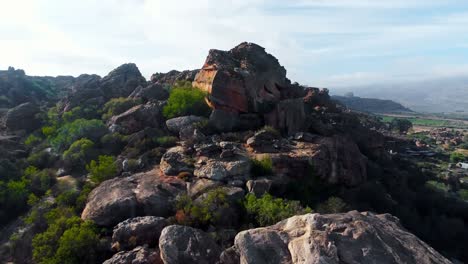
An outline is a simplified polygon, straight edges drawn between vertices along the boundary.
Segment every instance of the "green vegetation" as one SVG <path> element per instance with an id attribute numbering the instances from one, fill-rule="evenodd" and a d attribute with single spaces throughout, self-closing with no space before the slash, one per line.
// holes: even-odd
<path id="1" fill-rule="evenodd" d="M 34 134 L 30 134 L 26 139 L 24 143 L 25 143 L 26 146 L 33 146 L 39 144 L 43 139 L 39 137 Z"/>
<path id="2" fill-rule="evenodd" d="M 257 198 L 254 194 L 248 194 L 245 199 L 243 204 L 247 213 L 258 225 L 263 226 L 271 225 L 289 217 L 300 214 L 304 214 L 312 212 L 310 208 L 303 208 L 298 201 L 290 201 L 279 198 L 275 198 L 269 194 L 264 194 L 261 198 Z"/>
<path id="3" fill-rule="evenodd" d="M 276 136 L 279 137 L 281 136 L 280 132 L 275 128 L 271 126 L 265 126 L 260 130 L 263 130 Z"/>
<path id="4" fill-rule="evenodd" d="M 71 144 L 68 150 L 63 153 L 62 158 L 65 163 L 67 167 L 82 168 L 86 164 L 93 158 L 93 150 L 94 144 L 91 140 L 84 138 L 78 140 Z"/>
<path id="5" fill-rule="evenodd" d="M 129 98 L 125 98 L 121 97 L 119 98 L 114 98 L 108 101 L 104 106 L 102 112 L 103 112 L 102 119 L 108 119 L 112 117 L 113 116 L 118 115 L 141 103 L 140 100 Z"/>
<path id="6" fill-rule="evenodd" d="M 273 163 L 271 158 L 269 155 L 265 155 L 258 159 L 251 159 L 251 171 L 252 175 L 257 176 L 255 177 L 262 176 L 271 175 L 273 172 Z"/>
<path id="7" fill-rule="evenodd" d="M 453 163 L 463 162 L 467 160 L 468 158 L 468 157 L 463 154 L 464 153 L 457 152 L 453 152 L 450 156 L 450 161 Z"/>
<path id="8" fill-rule="evenodd" d="M 427 181 L 426 184 L 427 187 L 440 192 L 445 193 L 449 190 L 447 186 L 443 183 L 431 180 L 432 181 Z"/>
<path id="9" fill-rule="evenodd" d="M 216 189 L 209 191 L 201 202 L 196 202 L 186 195 L 179 196 L 176 204 L 177 212 L 175 217 L 177 222 L 180 224 L 201 227 L 205 227 L 211 224 L 216 225 L 222 218 L 225 213 L 225 211 L 229 209 L 230 205 L 227 199 L 226 194 L 221 188 L 216 188 Z"/>
<path id="10" fill-rule="evenodd" d="M 164 107 L 163 112 L 164 116 L 169 119 L 180 116 L 190 115 L 205 116 L 209 116 L 211 110 L 205 101 L 206 93 L 199 89 L 193 88 L 189 82 L 185 82 L 183 83 L 178 83 L 171 89 L 169 98 L 166 106 Z"/>
<path id="11" fill-rule="evenodd" d="M 90 179 L 97 184 L 101 183 L 101 182 L 111 178 L 115 176 L 117 173 L 117 167 L 115 163 L 116 159 L 112 156 L 111 156 L 102 155 L 98 157 L 98 161 L 92 160 L 89 165 L 86 166 L 86 168 L 90 174 Z"/>
<path id="12" fill-rule="evenodd" d="M 48 228 L 45 231 L 36 235 L 32 240 L 33 252 L 33 257 L 34 261 L 40 264 L 79 263 L 95 263 L 97 260 L 97 248 L 99 241 L 97 230 L 91 222 L 85 222 L 75 215 L 73 208 L 59 207 L 48 212 L 45 216 Z"/>
<path id="13" fill-rule="evenodd" d="M 390 123 L 390 129 L 391 129 L 400 133 L 401 134 L 405 134 L 411 129 L 413 125 L 411 121 L 406 119 L 396 118 L 394 118 Z"/>
<path id="14" fill-rule="evenodd" d="M 406 116 L 403 118 L 411 122 L 413 126 L 437 127 L 459 128 L 466 128 L 468 125 L 465 124 L 461 121 L 446 120 L 442 119 L 426 117 L 422 116 Z M 394 119 L 401 119 L 401 118 L 390 116 L 381 116 L 383 122 L 387 123 L 391 123 Z"/>
<path id="15" fill-rule="evenodd" d="M 178 141 L 178 138 L 173 136 L 162 136 L 164 137 L 159 137 L 154 140 L 157 145 L 161 147 L 165 147 L 166 148 L 175 146 L 177 141 Z"/>
<path id="16" fill-rule="evenodd" d="M 92 119 L 99 118 L 99 115 L 97 115 L 98 110 L 97 106 L 93 105 L 87 105 L 85 106 L 81 107 L 76 107 L 68 111 L 63 113 L 62 118 L 63 122 L 69 123 L 74 121 L 78 119 Z"/>
<path id="17" fill-rule="evenodd" d="M 347 204 L 340 198 L 338 197 L 331 197 L 324 202 L 318 205 L 317 210 L 317 212 L 324 214 L 335 213 L 341 213 L 346 211 Z"/>
<path id="18" fill-rule="evenodd" d="M 54 136 L 49 136 L 51 145 L 58 150 L 62 150 L 66 149 L 74 142 L 79 139 L 83 138 L 87 138 L 93 141 L 97 141 L 107 132 L 107 128 L 101 120 L 93 119 L 94 120 L 78 119 L 70 123 L 65 123 L 62 127 L 58 128 Z M 43 132 L 44 134 L 44 127 Z M 48 130 L 49 128 L 45 129 Z"/>

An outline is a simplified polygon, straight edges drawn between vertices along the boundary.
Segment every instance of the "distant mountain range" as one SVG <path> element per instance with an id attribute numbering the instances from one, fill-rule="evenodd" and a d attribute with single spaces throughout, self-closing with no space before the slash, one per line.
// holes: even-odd
<path id="1" fill-rule="evenodd" d="M 362 112 L 375 113 L 401 113 L 412 112 L 412 109 L 407 108 L 400 104 L 391 100 L 386 100 L 370 98 L 364 98 L 353 96 L 332 96 L 332 99 L 337 101 L 341 103 L 350 109 Z"/>
<path id="2" fill-rule="evenodd" d="M 406 107 L 418 112 L 437 113 L 445 113 L 461 112 L 468 113 L 468 77 L 454 77 L 441 79 L 415 82 L 387 84 L 381 84 L 362 86 L 335 88 L 331 89 L 331 92 L 336 95 L 341 95 L 352 92 L 357 96 L 362 97 L 392 100 L 401 104 Z"/>

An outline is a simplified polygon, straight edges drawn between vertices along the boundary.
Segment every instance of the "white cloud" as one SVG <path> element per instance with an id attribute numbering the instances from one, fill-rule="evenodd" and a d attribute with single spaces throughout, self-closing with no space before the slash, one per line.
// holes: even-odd
<path id="1" fill-rule="evenodd" d="M 430 73 L 453 72 L 459 74 L 463 72 L 464 66 L 428 59 L 410 64 L 397 62 L 395 58 L 419 58 L 421 50 L 428 49 L 427 58 L 432 56 L 431 50 L 439 45 L 461 47 L 468 42 L 459 36 L 467 36 L 466 17 L 462 10 L 456 13 L 440 14 L 419 19 L 402 21 L 392 16 L 403 10 L 427 9 L 460 2 L 455 0 L 442 1 L 430 0 L 394 0 L 388 1 L 354 0 L 311 0 L 293 1 L 239 0 L 235 1 L 205 0 L 194 1 L 132 0 L 88 0 L 74 1 L 52 0 L 0 0 L 0 69 L 11 65 L 25 69 L 28 74 L 46 75 L 96 73 L 103 75 L 122 63 L 135 62 L 147 78 L 154 72 L 200 68 L 210 48 L 229 49 L 243 41 L 257 42 L 278 58 L 288 71 L 290 79 L 305 83 L 329 86 L 351 82 L 360 83 L 391 80 L 395 78 L 405 78 L 412 75 L 422 79 Z M 440 67 L 435 66 L 430 69 L 421 63 L 439 63 Z M 364 61 L 372 61 L 377 67 L 372 67 Z"/>

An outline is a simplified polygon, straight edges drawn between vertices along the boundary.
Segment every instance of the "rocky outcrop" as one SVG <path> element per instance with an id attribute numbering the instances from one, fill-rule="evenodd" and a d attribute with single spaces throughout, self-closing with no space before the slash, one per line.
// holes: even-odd
<path id="1" fill-rule="evenodd" d="M 343 214 L 331 214 L 327 215 L 311 214 L 295 216 L 268 227 L 248 230 L 241 232 L 236 236 L 234 246 L 223 252 L 220 263 L 252 263 L 259 264 L 266 263 L 270 264 L 281 263 L 334 263 L 339 264 L 350 263 L 452 263 L 429 246 L 407 231 L 400 225 L 398 219 L 388 214 L 378 215 L 366 212 L 362 213 L 353 211 Z"/>
<path id="2" fill-rule="evenodd" d="M 161 85 L 166 88 L 173 86 L 177 81 L 185 81 L 192 82 L 199 71 L 200 70 L 187 70 L 180 72 L 176 70 L 173 70 L 166 73 L 156 73 L 151 76 L 151 82 L 157 84 Z"/>
<path id="3" fill-rule="evenodd" d="M 165 102 L 159 101 L 157 102 L 149 102 L 145 104 L 135 106 L 120 115 L 114 116 L 109 120 L 108 125 L 112 132 L 118 132 L 126 135 L 135 133 L 142 130 L 147 127 L 154 128 L 161 128 L 164 122 L 162 111 Z"/>
<path id="4" fill-rule="evenodd" d="M 97 225 L 104 226 L 112 226 L 126 219 L 143 215 L 149 215 L 166 217 L 171 216 L 174 211 L 174 207 L 175 199 L 178 194 L 184 193 L 186 189 L 184 182 L 174 177 L 159 176 L 159 169 L 156 168 L 150 171 L 133 175 L 129 177 L 121 178 L 115 178 L 102 183 L 90 193 L 86 206 L 82 213 L 81 218 L 85 220 L 93 220 Z"/>
<path id="5" fill-rule="evenodd" d="M 194 169 L 194 162 L 188 154 L 188 149 L 181 146 L 178 146 L 171 148 L 162 156 L 160 164 L 160 168 L 162 172 L 166 175 L 175 176 L 182 172 L 187 172 L 192 174 Z"/>
<path id="6" fill-rule="evenodd" d="M 139 246 L 130 251 L 123 251 L 118 253 L 114 255 L 110 259 L 106 260 L 103 264 L 163 264 L 159 254 L 158 250 L 150 249 L 144 246 Z"/>
<path id="7" fill-rule="evenodd" d="M 162 232 L 159 241 L 159 246 L 161 258 L 165 264 L 190 264 L 194 263 L 201 264 L 209 264 L 216 263 L 219 257 L 221 250 L 212 238 L 206 233 L 200 230 L 185 226 L 173 225 L 165 228 Z"/>
<path id="8" fill-rule="evenodd" d="M 139 98 L 146 102 L 146 101 L 155 100 L 157 101 L 162 100 L 167 100 L 169 96 L 169 92 L 161 85 L 157 84 L 151 84 L 147 86 L 139 86 L 128 96 L 131 98 Z"/>
<path id="9" fill-rule="evenodd" d="M 37 116 L 40 112 L 39 108 L 36 104 L 28 103 L 21 104 L 9 110 L 6 114 L 4 119 L 5 126 L 8 130 L 12 131 L 21 130 L 31 131 L 41 126 L 41 119 Z"/>
<path id="10" fill-rule="evenodd" d="M 108 75 L 103 78 L 100 83 L 100 87 L 103 92 L 104 96 L 108 98 L 125 97 L 129 96 L 133 92 L 135 88 L 141 85 L 142 86 L 146 85 L 146 80 L 141 74 L 137 66 L 133 63 L 128 63 L 122 65 L 111 71 Z"/>
<path id="11" fill-rule="evenodd" d="M 304 180 L 307 181 L 309 177 L 317 176 L 325 182 L 331 184 L 339 184 L 349 186 L 355 186 L 365 181 L 367 177 L 367 158 L 362 154 L 357 146 L 353 141 L 341 136 L 335 136 L 331 137 L 318 137 L 312 142 L 291 141 L 285 146 L 279 146 L 280 151 L 269 154 L 273 161 L 274 171 L 277 176 L 285 176 L 287 179 L 300 181 Z"/>
<path id="12" fill-rule="evenodd" d="M 60 110 L 64 111 L 68 111 L 76 107 L 87 105 L 92 105 L 96 104 L 101 105 L 105 102 L 105 98 L 100 86 L 101 77 L 97 75 L 82 74 L 76 78 L 70 90 L 69 94 L 60 101 Z"/>
<path id="13" fill-rule="evenodd" d="M 117 251 L 133 249 L 137 246 L 142 246 L 146 244 L 150 247 L 156 246 L 160 235 L 163 228 L 167 226 L 168 222 L 165 218 L 152 216 L 146 216 L 142 217 L 131 218 L 119 223 L 118 225 L 114 227 L 112 238 L 112 249 Z"/>
<path id="14" fill-rule="evenodd" d="M 190 129 L 194 129 L 193 125 L 200 122 L 205 121 L 207 121 L 207 119 L 203 117 L 195 116 L 191 115 L 189 116 L 184 116 L 173 118 L 170 119 L 166 121 L 166 125 L 169 131 L 175 134 L 179 135 L 183 130 Z"/>

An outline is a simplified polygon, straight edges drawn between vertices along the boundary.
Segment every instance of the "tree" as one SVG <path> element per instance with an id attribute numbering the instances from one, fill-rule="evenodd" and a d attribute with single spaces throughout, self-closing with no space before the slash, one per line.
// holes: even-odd
<path id="1" fill-rule="evenodd" d="M 187 83 L 179 83 L 171 89 L 169 98 L 167 104 L 163 109 L 163 113 L 166 118 L 171 118 L 188 115 L 209 116 L 211 110 L 207 104 L 204 98 L 208 95 L 203 91 L 192 87 L 190 83 L 186 82 Z"/>
<path id="2" fill-rule="evenodd" d="M 107 128 L 101 120 L 95 120 L 77 119 L 70 123 L 66 123 L 62 126 L 57 129 L 56 135 L 51 138 L 50 142 L 53 147 L 58 150 L 62 150 L 66 149 L 74 142 L 79 139 L 83 138 L 87 138 L 93 141 L 98 141 L 103 135 L 107 133 Z"/>
<path id="3" fill-rule="evenodd" d="M 393 130 L 395 130 L 402 134 L 404 134 L 408 132 L 413 126 L 410 120 L 405 119 L 396 118 L 392 120 L 390 124 L 390 128 Z"/>
<path id="4" fill-rule="evenodd" d="M 117 167 L 115 163 L 115 158 L 112 156 L 102 155 L 98 157 L 98 161 L 92 160 L 89 165 L 86 166 L 86 168 L 90 174 L 90 177 L 92 181 L 98 184 L 105 180 L 109 179 L 117 174 Z"/>

